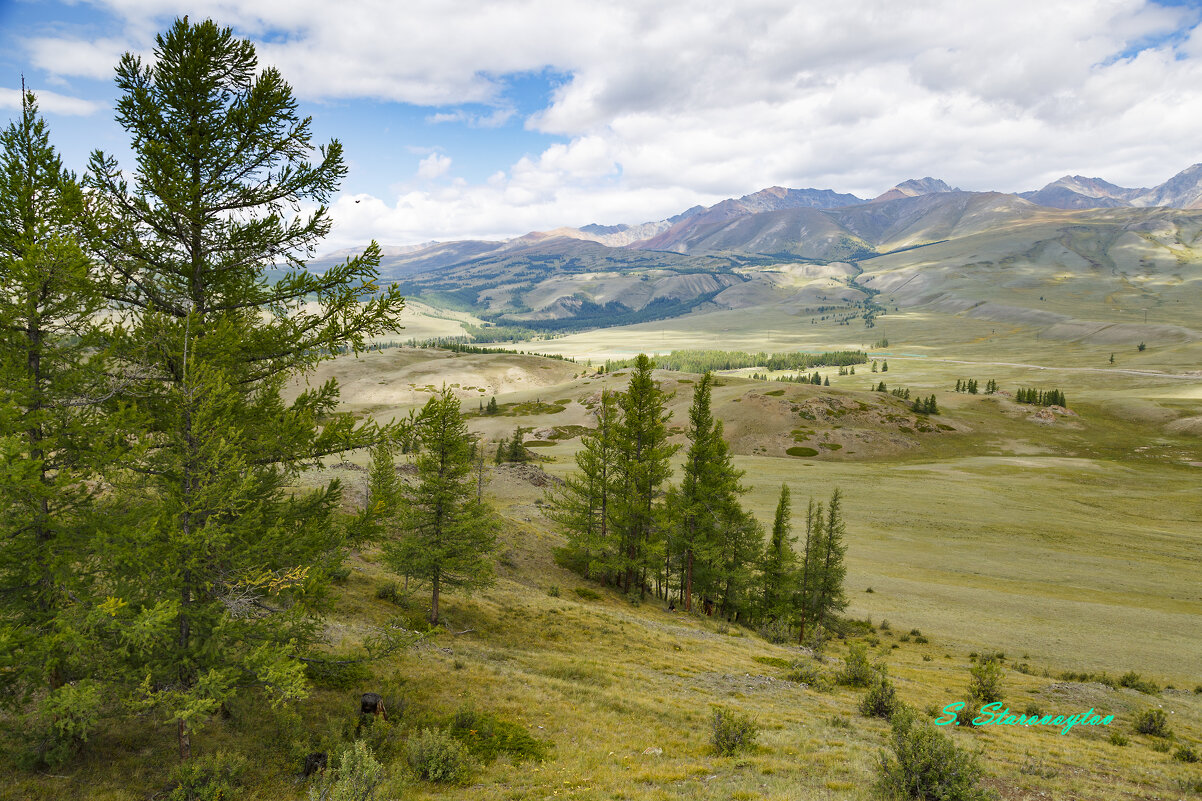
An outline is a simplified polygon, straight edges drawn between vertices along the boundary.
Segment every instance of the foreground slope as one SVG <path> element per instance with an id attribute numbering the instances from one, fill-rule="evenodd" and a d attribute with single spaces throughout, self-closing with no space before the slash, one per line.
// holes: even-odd
<path id="1" fill-rule="evenodd" d="M 847 505 L 849 616 L 874 621 L 847 635 L 887 664 L 901 700 L 922 711 L 963 699 L 973 653 L 1005 652 L 1004 700 L 1010 708 L 1068 715 L 1092 708 L 1117 716 L 1111 729 L 996 728 L 949 732 L 961 745 L 983 751 L 987 785 L 1006 799 L 1183 798 L 1202 772 L 1131 731 L 1134 715 L 1154 706 L 1170 712 L 1176 747 L 1202 742 L 1201 647 L 1194 631 L 1202 606 L 1194 575 L 1202 547 L 1195 523 L 1201 439 L 1166 428 L 1202 402 L 1159 398 L 1168 379 L 1113 374 L 1100 386 L 1087 374 L 1060 375 L 1075 413 L 1040 423 L 1011 399 L 954 394 L 946 388 L 955 366 L 891 360 L 888 373 L 833 377 L 831 389 L 722 376 L 715 394 L 715 415 L 727 422 L 756 517 L 768 520 L 781 482 L 790 484 L 798 501 L 842 487 Z M 372 741 L 390 767 L 380 798 L 472 799 L 869 799 L 886 723 L 857 713 L 860 689 L 817 690 L 789 680 L 789 664 L 813 655 L 719 620 L 671 613 L 652 598 L 628 600 L 560 568 L 552 556 L 564 538 L 545 516 L 544 491 L 568 470 L 600 389 L 622 389 L 625 375 L 602 376 L 577 364 L 519 354 L 462 354 L 397 348 L 327 363 L 315 380 L 340 376 L 345 407 L 386 420 L 422 403 L 445 377 L 465 401 L 497 393 L 499 415 L 472 417 L 470 428 L 493 441 L 523 424 L 539 464 L 487 467 L 485 493 L 504 520 L 496 586 L 473 597 L 444 596 L 445 622 L 415 646 L 320 687 L 294 710 L 275 711 L 251 697 L 196 737 L 201 754 L 221 750 L 246 757 L 244 798 L 306 798 L 307 785 L 298 773 L 305 753 L 333 748 L 353 728 L 360 692 L 383 693 L 396 727 Z M 164 796 L 175 761 L 166 727 L 134 714 L 97 732 L 80 760 L 52 773 L 8 772 L 0 796 L 29 799 L 141 799 Z M 405 770 L 404 738 L 470 707 L 520 726 L 549 745 L 546 762 L 499 760 L 474 772 L 465 786 L 440 787 L 416 780 Z M 385 571 L 376 548 L 353 552 L 345 580 L 336 586 L 325 633 L 331 653 L 346 656 L 384 627 L 422 628 L 426 590 Z M 826 448 L 806 459 L 764 449 L 804 425 L 817 436 L 891 431 L 913 446 L 864 457 Z M 916 423 L 885 418 L 895 404 L 864 385 L 881 378 L 938 392 L 942 414 L 928 418 L 937 430 L 902 432 Z M 763 730 L 756 748 L 740 757 L 718 758 L 709 743 L 709 718 L 715 705 L 754 715 Z M 348 509 L 360 507 L 367 455 L 357 454 L 306 475 L 308 483 L 342 478 Z M 681 426 L 696 376 L 658 371 L 655 376 L 672 392 L 673 425 Z M 1152 696 L 1083 679 L 1131 671 L 1173 688 Z M 833 675 L 847 652 L 848 641 L 833 639 L 818 656 L 818 669 Z M 16 736 L 0 737 L 3 765 L 17 764 Z M 1022 368 L 995 369 L 1006 389 L 1028 377 Z"/>

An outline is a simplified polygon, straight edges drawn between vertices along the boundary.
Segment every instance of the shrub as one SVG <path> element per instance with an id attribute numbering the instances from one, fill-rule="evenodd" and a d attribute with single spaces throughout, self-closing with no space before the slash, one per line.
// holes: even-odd
<path id="1" fill-rule="evenodd" d="M 1129 742 L 1127 737 L 1120 732 L 1116 731 L 1112 731 L 1109 738 L 1109 742 L 1113 745 L 1120 747 L 1124 747 L 1128 745 Z"/>
<path id="2" fill-rule="evenodd" d="M 547 754 L 547 743 L 535 738 L 522 726 L 489 713 L 478 712 L 471 706 L 459 708 L 452 719 L 448 732 L 466 747 L 471 756 L 486 764 L 490 764 L 502 753 L 508 754 L 515 764 L 528 760 L 543 761 Z"/>
<path id="3" fill-rule="evenodd" d="M 1133 726 L 1135 733 L 1145 734 L 1157 737 L 1169 737 L 1171 733 L 1168 726 L 1167 716 L 1162 709 L 1148 709 L 1136 716 Z"/>
<path id="4" fill-rule="evenodd" d="M 831 726 L 835 728 L 851 729 L 852 725 L 849 719 L 838 715 L 833 715 L 828 721 Z"/>
<path id="5" fill-rule="evenodd" d="M 914 636 L 914 642 L 918 644 L 926 644 L 930 641 L 924 636 L 920 634 Z"/>
<path id="6" fill-rule="evenodd" d="M 238 789 L 241 783 L 241 777 L 246 768 L 246 759 L 239 755 L 233 755 L 221 751 L 180 763 L 172 772 L 172 786 L 166 798 L 170 801 L 221 801 L 239 797 Z"/>
<path id="7" fill-rule="evenodd" d="M 759 628 L 758 632 L 761 637 L 774 644 L 782 644 L 795 642 L 797 638 L 796 630 L 786 621 L 779 619 L 767 622 Z"/>
<path id="8" fill-rule="evenodd" d="M 1202 695 L 1202 685 L 1196 685 L 1193 691 L 1196 694 Z"/>
<path id="9" fill-rule="evenodd" d="M 547 591 L 548 596 L 555 598 L 560 597 L 561 593 L 560 589 L 558 585 L 551 585 Z"/>
<path id="10" fill-rule="evenodd" d="M 1174 754 L 1174 758 L 1180 761 L 1188 763 L 1196 763 L 1201 760 L 1198 754 L 1191 746 L 1185 745 L 1181 745 Z"/>
<path id="11" fill-rule="evenodd" d="M 721 708 L 714 708 L 712 720 L 712 743 L 717 753 L 722 756 L 730 756 L 742 750 L 748 750 L 753 747 L 758 734 L 758 725 L 751 717 Z"/>
<path id="12" fill-rule="evenodd" d="M 976 707 L 1002 700 L 1002 686 L 1003 672 L 997 656 L 986 654 L 980 658 L 976 664 L 970 668 L 969 697 L 971 702 L 969 706 Z"/>
<path id="13" fill-rule="evenodd" d="M 1129 671 L 1118 679 L 1119 686 L 1132 689 L 1145 694 L 1154 695 L 1158 694 L 1160 690 L 1159 686 L 1153 681 L 1144 679 L 1137 673 L 1133 671 Z"/>
<path id="14" fill-rule="evenodd" d="M 926 721 L 919 721 L 911 711 L 902 709 L 893 716 L 890 745 L 892 756 L 882 751 L 878 768 L 878 790 L 888 798 L 936 799 L 943 801 L 984 801 L 995 797 L 978 785 L 982 770 L 978 756 L 957 747 L 951 739 Z"/>
<path id="15" fill-rule="evenodd" d="M 395 581 L 390 581 L 378 586 L 376 593 L 376 598 L 398 604 L 401 600 L 401 594 Z"/>
<path id="16" fill-rule="evenodd" d="M 463 780 L 470 771 L 471 761 L 466 749 L 459 741 L 442 729 L 424 729 L 410 737 L 406 745 L 408 763 L 420 779 L 432 782 L 456 783 Z"/>
<path id="17" fill-rule="evenodd" d="M 337 756 L 337 767 L 319 776 L 309 790 L 309 801 L 372 801 L 383 778 L 384 767 L 376 758 L 370 746 L 362 740 L 358 740 L 341 750 Z"/>
<path id="18" fill-rule="evenodd" d="M 1042 717 L 1042 711 L 1039 705 L 1033 701 L 1027 703 L 1024 709 L 1024 715 L 1027 717 Z"/>
<path id="19" fill-rule="evenodd" d="M 837 680 L 839 684 L 854 687 L 867 687 L 873 679 L 873 669 L 869 663 L 865 646 L 858 644 L 851 644 L 845 660 L 845 667 L 838 675 Z"/>
<path id="20" fill-rule="evenodd" d="M 32 723 L 36 744 L 33 760 L 38 766 L 59 767 L 68 761 L 86 740 L 99 721 L 102 703 L 99 685 L 89 680 L 84 680 L 62 685 L 49 694 L 38 704 L 37 713 Z"/>
<path id="21" fill-rule="evenodd" d="M 1169 753 L 1171 746 L 1167 739 L 1156 739 L 1152 745 L 1152 750 L 1161 753 Z"/>
<path id="22" fill-rule="evenodd" d="M 589 588 L 583 587 L 578 587 L 573 590 L 577 596 L 586 601 L 595 601 L 600 600 L 601 596 L 599 593 Z"/>
<path id="23" fill-rule="evenodd" d="M 859 707 L 861 714 L 867 717 L 877 717 L 890 720 L 899 707 L 899 703 L 894 686 L 887 677 L 886 673 L 882 670 L 878 674 L 866 693 L 861 700 Z"/>
<path id="24" fill-rule="evenodd" d="M 316 687 L 345 690 L 357 688 L 371 679 L 371 673 L 365 663 L 356 661 L 343 663 L 336 659 L 317 659 L 305 663 L 305 674 Z"/>
<path id="25" fill-rule="evenodd" d="M 786 675 L 788 680 L 803 684 L 820 691 L 828 691 L 832 686 L 832 680 L 821 668 L 816 662 L 809 660 L 796 660 L 790 667 Z"/>

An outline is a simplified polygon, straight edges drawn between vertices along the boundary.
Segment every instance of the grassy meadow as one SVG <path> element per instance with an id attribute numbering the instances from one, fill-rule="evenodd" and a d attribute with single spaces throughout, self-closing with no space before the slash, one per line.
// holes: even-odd
<path id="1" fill-rule="evenodd" d="M 933 312 L 886 314 L 874 329 L 812 324 L 781 309 L 728 311 L 528 343 L 516 348 L 572 355 L 577 363 L 517 354 L 464 354 L 397 348 L 327 362 L 311 380 L 339 377 L 346 409 L 383 420 L 406 415 L 446 382 L 471 413 L 495 394 L 502 414 L 471 417 L 469 427 L 493 444 L 522 424 L 540 459 L 536 466 L 488 466 L 485 492 L 505 521 L 495 587 L 471 597 L 444 595 L 446 627 L 425 631 L 426 596 L 385 571 L 374 548 L 351 554 L 347 578 L 335 585 L 326 630 L 331 654 L 348 654 L 383 626 L 425 632 L 416 645 L 349 675 L 320 681 L 309 699 L 278 711 L 244 698 L 194 738 L 199 754 L 241 754 L 246 799 L 306 798 L 307 783 L 298 773 L 305 753 L 333 748 L 354 723 L 360 692 L 382 692 L 396 723 L 369 735 L 389 768 L 380 799 L 587 799 L 595 801 L 869 799 L 889 724 L 856 711 L 863 691 L 839 686 L 822 691 L 788 679 L 792 662 L 813 660 L 833 676 L 853 641 L 887 664 L 901 700 L 924 713 L 963 699 L 976 654 L 1004 653 L 1004 702 L 1013 710 L 1069 715 L 1092 708 L 1117 717 L 1106 728 L 998 727 L 948 732 L 958 744 L 982 752 L 988 786 L 1005 799 L 1128 799 L 1197 797 L 1202 767 L 1173 758 L 1177 747 L 1202 744 L 1202 586 L 1197 579 L 1202 557 L 1202 387 L 1197 344 L 1088 344 L 1042 338 L 1031 328 Z M 568 472 L 599 391 L 625 387 L 624 374 L 599 375 L 585 363 L 647 351 L 705 347 L 775 351 L 867 347 L 885 335 L 891 345 L 871 352 L 889 371 L 842 376 L 829 369 L 830 388 L 750 380 L 747 370 L 721 376 L 713 397 L 750 491 L 745 502 L 767 525 L 782 481 L 793 490 L 794 511 L 840 487 L 846 496 L 848 617 L 871 622 L 814 654 L 713 618 L 672 613 L 651 597 L 636 603 L 560 568 L 551 553 L 564 539 L 543 513 L 545 485 Z M 79 759 L 54 774 L 17 771 L 0 784 L 0 799 L 166 799 L 176 761 L 169 727 L 132 715 L 97 732 Z M 545 760 L 503 755 L 451 787 L 420 781 L 405 768 L 404 738 L 470 707 L 517 725 L 545 744 Z M 956 378 L 996 379 L 1006 394 L 1021 386 L 1064 390 L 1073 414 L 1042 420 L 1007 397 L 953 393 Z M 756 748 L 737 757 L 718 757 L 710 743 L 710 717 L 716 705 L 753 715 L 761 728 Z M 306 483 L 342 479 L 348 508 L 361 504 L 367 455 L 355 452 L 309 473 Z M 938 397 L 941 428 L 920 432 L 901 401 L 868 390 L 879 381 Z M 1136 713 L 1163 707 L 1175 736 L 1170 752 L 1154 750 L 1157 739 L 1131 731 Z M 697 376 L 659 371 L 679 432 Z M 1120 675 L 1135 671 L 1163 688 L 1153 696 L 1063 673 Z M 10 731 L 0 742 L 0 760 L 16 763 L 18 738 Z M 784 452 L 800 441 L 814 446 L 815 457 L 797 458 Z M 439 327 L 450 321 L 424 316 L 417 325 Z"/>

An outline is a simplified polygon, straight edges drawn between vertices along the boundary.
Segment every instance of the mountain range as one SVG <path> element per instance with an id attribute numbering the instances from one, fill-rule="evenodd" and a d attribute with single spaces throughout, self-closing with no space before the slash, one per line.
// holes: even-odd
<path id="1" fill-rule="evenodd" d="M 895 305 L 942 304 L 941 309 L 963 309 L 1001 301 L 1019 317 L 1053 326 L 1075 317 L 1043 308 L 1031 317 L 1032 301 L 1060 293 L 1067 276 L 1090 274 L 1089 296 L 1098 291 L 1111 302 L 1128 292 L 1146 298 L 1202 289 L 1202 241 L 1202 164 L 1195 164 L 1154 188 L 1123 188 L 1097 178 L 1066 176 L 1032 193 L 965 192 L 931 177 L 905 181 L 871 200 L 827 190 L 772 187 L 707 207 L 693 207 L 667 219 L 637 224 L 553 229 L 502 241 L 465 241 L 384 248 L 381 277 L 401 284 L 403 291 L 435 305 L 469 311 L 494 325 L 558 331 L 639 322 L 713 310 L 773 305 L 802 313 L 827 303 L 868 304 L 875 293 L 893 289 Z M 311 263 L 317 268 L 354 253 L 346 250 Z"/>

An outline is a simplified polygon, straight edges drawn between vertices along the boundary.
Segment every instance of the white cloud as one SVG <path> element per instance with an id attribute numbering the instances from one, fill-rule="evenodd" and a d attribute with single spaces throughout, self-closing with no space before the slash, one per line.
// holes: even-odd
<path id="1" fill-rule="evenodd" d="M 588 0 L 499 0 L 465 9 L 439 0 L 369 0 L 341 4 L 335 14 L 323 0 L 198 0 L 187 9 L 193 18 L 211 16 L 261 41 L 260 58 L 278 66 L 303 99 L 371 98 L 435 106 L 486 105 L 483 113 L 435 108 L 427 120 L 481 126 L 504 124 L 514 111 L 503 93 L 509 75 L 546 70 L 569 77 L 524 125 L 568 140 L 498 169 L 486 183 L 406 189 L 396 200 L 337 205 L 338 235 L 399 242 L 504 234 L 591 222 L 636 222 L 668 216 L 688 206 L 773 185 L 812 186 L 873 196 L 904 178 L 932 175 L 967 189 L 1030 190 L 1066 172 L 1096 175 L 1127 186 L 1151 185 L 1202 158 L 1196 133 L 1202 126 L 1202 42 L 1195 10 L 1135 0 L 921 0 L 845 0 L 841 3 L 758 0 L 714 6 L 685 0 L 592 2 Z M 91 75 L 112 66 L 113 41 L 75 49 L 56 63 L 54 40 L 35 42 L 40 66 L 62 75 Z M 130 28 L 130 46 L 143 46 L 149 19 L 161 24 L 180 8 L 175 0 L 106 0 Z M 419 165 L 418 178 L 445 176 L 451 161 L 433 147 Z M 1165 42 L 1131 56 L 1131 47 L 1161 40 Z M 1164 37 L 1185 30 L 1177 45 Z"/>
<path id="2" fill-rule="evenodd" d="M 474 114 L 461 109 L 450 112 L 439 112 L 426 117 L 426 122 L 434 124 L 451 123 L 461 123 L 474 128 L 495 128 L 503 126 L 516 115 L 516 110 L 512 108 L 497 108 L 487 114 Z"/>
<path id="3" fill-rule="evenodd" d="M 40 112 L 73 116 L 88 116 L 103 108 L 101 104 L 79 98 L 68 96 L 45 90 L 34 90 Z M 13 89 L 0 88 L 0 108 L 17 110 L 21 108 L 21 91 Z"/>
<path id="4" fill-rule="evenodd" d="M 38 37 L 27 40 L 26 44 L 32 63 L 37 67 L 55 75 L 99 79 L 112 79 L 117 64 L 123 54 L 132 48 L 133 44 L 122 39 L 106 38 L 92 41 L 75 38 Z"/>
<path id="5" fill-rule="evenodd" d="M 452 161 L 450 157 L 437 153 L 433 153 L 420 160 L 417 172 L 418 177 L 428 180 L 432 180 L 445 174 L 449 171 Z"/>

